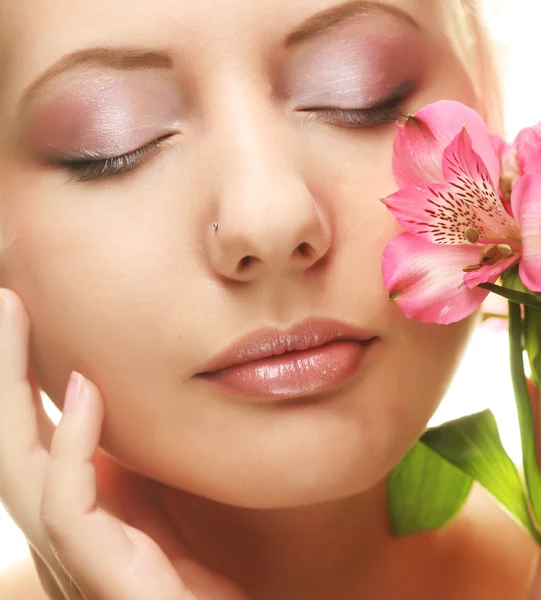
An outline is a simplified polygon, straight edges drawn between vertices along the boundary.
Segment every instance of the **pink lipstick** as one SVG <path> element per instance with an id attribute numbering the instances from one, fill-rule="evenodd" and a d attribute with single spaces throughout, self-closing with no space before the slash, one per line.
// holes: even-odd
<path id="1" fill-rule="evenodd" d="M 332 320 L 310 319 L 287 329 L 266 328 L 246 335 L 206 364 L 196 377 L 233 393 L 256 398 L 293 398 L 325 392 L 337 388 L 355 374 L 377 338 L 369 332 Z"/>

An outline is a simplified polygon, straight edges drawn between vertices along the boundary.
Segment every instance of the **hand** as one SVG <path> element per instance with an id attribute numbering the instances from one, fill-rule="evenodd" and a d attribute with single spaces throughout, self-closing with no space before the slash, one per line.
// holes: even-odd
<path id="1" fill-rule="evenodd" d="M 154 492 L 159 485 L 124 469 L 111 457 L 98 449 L 104 413 L 103 402 L 97 387 L 87 380 L 77 400 L 64 409 L 62 419 L 56 429 L 44 412 L 39 390 L 29 372 L 28 357 L 29 320 L 19 296 L 8 290 L 0 290 L 6 308 L 0 313 L 0 500 L 27 537 L 43 586 L 53 600 L 248 600 L 246 595 L 230 583 L 193 560 L 181 540 L 174 537 L 164 512 L 159 509 Z"/>

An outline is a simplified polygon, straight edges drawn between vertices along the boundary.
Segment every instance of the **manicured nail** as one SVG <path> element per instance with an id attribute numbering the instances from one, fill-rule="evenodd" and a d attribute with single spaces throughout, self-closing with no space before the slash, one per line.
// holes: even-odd
<path id="1" fill-rule="evenodd" d="M 68 409 L 76 404 L 80 397 L 84 381 L 84 377 L 74 370 L 71 374 L 69 382 L 67 388 L 64 406 L 65 409 Z"/>

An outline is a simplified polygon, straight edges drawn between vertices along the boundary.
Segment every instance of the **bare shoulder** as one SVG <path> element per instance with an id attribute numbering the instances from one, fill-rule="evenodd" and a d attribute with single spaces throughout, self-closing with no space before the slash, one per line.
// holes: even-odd
<path id="1" fill-rule="evenodd" d="M 539 556 L 539 550 L 527 532 L 502 510 L 481 486 L 476 484 L 463 510 L 452 526 L 456 552 L 456 560 L 461 566 L 456 572 L 467 572 L 474 589 L 483 597 L 489 597 L 494 600 L 528 600 L 533 572 Z"/>
<path id="2" fill-rule="evenodd" d="M 49 600 L 48 597 L 42 587 L 32 559 L 29 557 L 18 562 L 11 567 L 0 573 L 0 600 Z"/>

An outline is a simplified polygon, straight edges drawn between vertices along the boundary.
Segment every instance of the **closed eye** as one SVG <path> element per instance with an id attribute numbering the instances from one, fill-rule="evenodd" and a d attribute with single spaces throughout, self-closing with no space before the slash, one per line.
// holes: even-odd
<path id="1" fill-rule="evenodd" d="M 403 112 L 403 106 L 413 87 L 413 82 L 407 82 L 388 98 L 372 107 L 364 108 L 308 107 L 296 109 L 300 112 L 307 113 L 309 120 L 350 128 L 368 129 L 394 122 L 398 119 L 407 117 Z M 54 163 L 73 175 L 72 180 L 78 182 L 85 182 L 112 177 L 135 170 L 163 149 L 167 140 L 175 134 L 167 134 L 133 151 L 117 156 L 107 156 L 77 157 L 65 159 L 57 159 Z"/>
<path id="2" fill-rule="evenodd" d="M 350 108 L 346 109 L 333 107 L 310 107 L 299 109 L 299 112 L 309 113 L 308 119 L 312 121 L 322 122 L 343 127 L 368 129 L 392 123 L 401 118 L 406 118 L 404 111 L 404 106 L 407 99 L 412 92 L 413 88 L 413 82 L 407 82 L 394 92 L 391 96 L 376 104 L 370 107 L 364 108 Z"/>
<path id="3" fill-rule="evenodd" d="M 133 151 L 117 156 L 108 157 L 106 156 L 78 157 L 66 159 L 59 159 L 55 161 L 55 164 L 61 167 L 74 176 L 70 179 L 77 182 L 87 182 L 99 179 L 103 179 L 132 171 L 136 169 L 162 150 L 166 144 L 164 143 L 175 134 L 167 134 Z"/>

